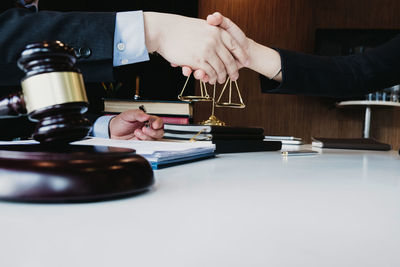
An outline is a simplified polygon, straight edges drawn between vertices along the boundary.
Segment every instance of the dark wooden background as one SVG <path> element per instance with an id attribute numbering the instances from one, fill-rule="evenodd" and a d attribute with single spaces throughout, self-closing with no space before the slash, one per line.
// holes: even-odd
<path id="1" fill-rule="evenodd" d="M 249 37 L 264 45 L 310 53 L 314 53 L 315 33 L 316 29 L 400 29 L 400 1 L 396 0 L 199 0 L 199 17 L 204 18 L 213 11 L 218 11 L 230 18 L 240 26 Z M 248 69 L 241 69 L 238 82 L 246 105 L 244 110 L 223 108 L 216 109 L 216 116 L 232 125 L 262 126 L 268 135 L 292 135 L 304 138 L 308 142 L 312 136 L 335 137 L 362 137 L 364 109 L 341 109 L 334 107 L 338 99 L 288 95 L 266 94 L 261 93 L 258 74 Z M 392 108 L 377 108 L 372 110 L 371 136 L 381 141 L 389 143 L 397 150 L 400 146 L 400 109 Z M 210 102 L 200 102 L 195 104 L 195 122 L 207 119 L 211 112 Z"/>

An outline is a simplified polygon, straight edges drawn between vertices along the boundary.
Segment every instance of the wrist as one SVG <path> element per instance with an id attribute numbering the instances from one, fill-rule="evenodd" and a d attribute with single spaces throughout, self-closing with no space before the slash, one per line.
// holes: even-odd
<path id="1" fill-rule="evenodd" d="M 281 68 L 281 61 L 280 54 L 275 50 L 266 46 L 264 46 L 250 39 L 249 40 L 249 54 L 250 59 L 249 68 L 257 72 L 262 74 L 270 79 L 273 78 L 278 81 L 280 81 L 281 75 L 279 72 Z"/>
<path id="2" fill-rule="evenodd" d="M 110 139 L 114 139 L 113 136 L 112 131 L 113 127 L 112 123 L 113 125 L 113 120 L 114 120 L 116 116 L 114 116 L 109 120 L 108 127 L 108 135 Z"/>
<path id="3" fill-rule="evenodd" d="M 254 70 L 257 68 L 256 63 L 256 59 L 255 59 L 258 53 L 257 48 L 257 43 L 253 40 L 247 37 L 249 46 L 248 52 L 249 50 L 248 54 L 249 58 L 248 62 L 248 66 L 247 67 L 253 70 Z"/>
<path id="4" fill-rule="evenodd" d="M 144 27 L 145 37 L 145 41 L 146 47 L 149 53 L 153 52 L 158 51 L 161 37 L 160 35 L 161 31 L 159 30 L 160 28 L 160 23 L 156 23 L 159 19 L 160 14 L 155 12 L 143 12 Z"/>

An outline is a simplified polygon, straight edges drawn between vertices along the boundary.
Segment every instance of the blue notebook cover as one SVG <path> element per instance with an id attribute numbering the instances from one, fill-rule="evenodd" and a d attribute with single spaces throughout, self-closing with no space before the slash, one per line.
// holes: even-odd
<path id="1" fill-rule="evenodd" d="M 168 167 L 187 163 L 204 159 L 215 157 L 215 153 L 205 153 L 203 154 L 198 154 L 196 155 L 179 158 L 177 158 L 169 160 L 158 161 L 158 162 L 153 161 L 149 161 L 153 170 L 155 170 Z"/>

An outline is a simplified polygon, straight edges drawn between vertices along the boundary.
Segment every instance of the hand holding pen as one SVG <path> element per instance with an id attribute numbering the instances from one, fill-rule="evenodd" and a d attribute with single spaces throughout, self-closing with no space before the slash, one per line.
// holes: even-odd
<path id="1" fill-rule="evenodd" d="M 149 127 L 151 126 L 151 122 L 153 121 L 148 120 L 144 122 L 145 127 Z M 145 113 L 147 113 L 145 109 L 144 105 L 140 105 L 139 108 L 139 109 Z"/>
<path id="2" fill-rule="evenodd" d="M 119 114 L 111 120 L 109 126 L 110 138 L 114 139 L 135 140 L 158 140 L 162 138 L 164 134 L 163 125 L 162 119 L 156 116 L 145 113 L 144 107 L 140 109 L 128 110 Z"/>

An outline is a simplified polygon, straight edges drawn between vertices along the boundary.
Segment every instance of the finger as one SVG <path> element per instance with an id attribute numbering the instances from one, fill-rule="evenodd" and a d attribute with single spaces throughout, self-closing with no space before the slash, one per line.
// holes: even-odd
<path id="1" fill-rule="evenodd" d="M 187 66 L 183 66 L 182 69 L 182 74 L 187 77 L 191 75 L 192 71 L 192 70 L 191 68 Z"/>
<path id="2" fill-rule="evenodd" d="M 123 120 L 127 122 L 133 123 L 134 122 L 144 122 L 149 120 L 150 116 L 150 115 L 146 113 L 139 109 L 133 109 L 122 112 L 120 115 Z"/>
<path id="3" fill-rule="evenodd" d="M 148 141 L 154 141 L 155 139 L 150 136 L 146 135 L 141 129 L 136 129 L 134 132 L 135 137 L 139 140 Z"/>
<path id="4" fill-rule="evenodd" d="M 239 27 L 228 18 L 224 16 L 220 13 L 218 11 L 207 17 L 207 22 L 212 25 L 214 26 L 218 26 L 229 32 L 230 34 L 235 35 L 232 37 L 236 38 L 237 37 L 242 37 L 238 34 L 242 33 L 244 36 L 244 34 Z"/>
<path id="5" fill-rule="evenodd" d="M 223 19 L 223 16 L 218 12 L 216 12 L 207 16 L 207 23 L 214 26 L 218 26 L 222 23 Z"/>
<path id="6" fill-rule="evenodd" d="M 171 63 L 169 64 L 173 67 L 177 67 L 179 66 L 173 63 Z"/>
<path id="7" fill-rule="evenodd" d="M 209 82 L 209 78 L 207 74 L 205 74 L 204 78 L 201 80 L 206 83 Z"/>
<path id="8" fill-rule="evenodd" d="M 234 56 L 242 65 L 246 65 L 249 58 L 248 54 L 244 48 L 240 46 L 238 42 L 226 31 L 222 31 L 221 38 L 225 46 Z"/>
<path id="9" fill-rule="evenodd" d="M 209 78 L 207 74 L 204 73 L 204 75 L 202 74 L 197 74 L 198 71 L 200 73 L 205 71 L 201 70 L 196 70 L 194 73 L 194 77 L 199 80 L 201 80 L 201 81 L 206 83 L 209 82 Z"/>
<path id="10" fill-rule="evenodd" d="M 209 78 L 209 80 L 208 80 L 210 84 L 215 84 L 217 80 L 217 74 L 216 72 L 210 64 L 206 62 L 205 62 L 201 64 L 200 69 L 203 69 Z"/>
<path id="11" fill-rule="evenodd" d="M 199 70 L 194 71 L 194 73 L 193 74 L 196 79 L 204 81 L 204 80 L 206 77 L 207 76 L 204 70 L 199 69 Z"/>
<path id="12" fill-rule="evenodd" d="M 218 21 L 221 20 L 221 23 L 217 25 L 225 30 L 235 39 L 240 43 L 241 42 L 245 41 L 247 38 L 243 31 L 234 23 L 228 18 L 221 15 L 221 14 L 217 12 L 212 15 L 221 19 L 217 19 Z"/>
<path id="13" fill-rule="evenodd" d="M 218 11 L 207 17 L 207 22 L 211 25 L 218 26 L 227 31 L 237 42 L 239 44 L 246 46 L 246 47 L 241 47 L 241 50 L 242 48 L 244 54 L 238 54 L 242 52 L 238 51 L 235 55 L 242 65 L 247 66 L 248 64 L 249 55 L 246 51 L 247 47 L 247 38 L 243 31 L 234 23 L 228 18 L 223 16 Z"/>
<path id="14" fill-rule="evenodd" d="M 142 130 L 143 134 L 153 139 L 154 139 L 158 140 L 162 138 L 164 134 L 164 130 L 162 129 L 157 129 L 157 130 L 147 127 L 143 127 Z"/>
<path id="15" fill-rule="evenodd" d="M 155 116 L 150 116 L 149 121 L 149 125 L 151 129 L 158 130 L 163 129 L 164 125 L 164 124 L 163 120 L 159 117 Z"/>
<path id="16" fill-rule="evenodd" d="M 227 75 L 226 69 L 225 67 L 228 62 L 223 62 L 223 61 L 219 56 L 217 52 L 215 55 L 211 57 L 207 60 L 210 65 L 212 66 L 215 71 L 217 75 L 217 82 L 221 84 L 225 82 Z M 216 51 L 223 50 L 223 45 L 221 45 L 221 48 Z"/>
<path id="17" fill-rule="evenodd" d="M 227 72 L 229 76 L 233 81 L 237 80 L 239 76 L 238 67 L 235 60 L 232 55 L 228 50 L 224 48 L 225 49 L 220 49 L 218 52 L 219 57 L 220 57 L 224 64 Z"/>

